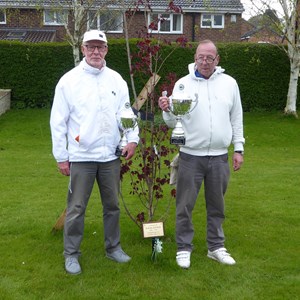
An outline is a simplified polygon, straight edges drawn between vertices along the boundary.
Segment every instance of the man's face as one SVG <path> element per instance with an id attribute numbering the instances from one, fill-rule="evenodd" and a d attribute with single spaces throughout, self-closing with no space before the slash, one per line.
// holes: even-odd
<path id="1" fill-rule="evenodd" d="M 106 43 L 101 41 L 95 40 L 90 40 L 92 41 L 85 42 L 82 46 L 81 48 L 82 52 L 86 59 L 86 62 L 91 66 L 95 68 L 101 69 L 103 65 L 105 57 L 108 51 L 108 47 Z"/>
<path id="2" fill-rule="evenodd" d="M 199 45 L 196 51 L 195 58 L 195 63 L 197 67 L 198 72 L 202 74 L 205 78 L 209 78 L 213 73 L 215 69 L 215 68 L 219 62 L 219 57 L 217 53 L 217 49 L 213 43 L 205 43 Z"/>

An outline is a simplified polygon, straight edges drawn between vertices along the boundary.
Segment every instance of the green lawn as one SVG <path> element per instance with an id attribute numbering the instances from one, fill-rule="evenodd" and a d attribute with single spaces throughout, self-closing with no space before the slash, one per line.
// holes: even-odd
<path id="1" fill-rule="evenodd" d="M 165 235 L 163 239 L 163 252 L 154 264 L 151 260 L 151 240 L 143 239 L 137 227 L 125 213 L 122 205 L 121 228 L 122 247 L 133 258 L 129 264 L 118 264 L 105 258 L 100 200 L 98 190 L 94 189 L 87 211 L 81 261 L 83 273 L 78 276 L 67 275 L 64 268 L 62 233 L 51 234 L 52 227 L 65 207 L 68 179 L 57 172 L 56 164 L 52 156 L 49 126 L 49 110 L 12 110 L 0 117 L 0 233 L 0 299 L 179 299 L 300 299 L 300 120 L 284 116 L 280 113 L 245 113 L 245 162 L 241 171 L 232 174 L 226 198 L 226 220 L 224 226 L 226 237 L 226 246 L 238 263 L 234 266 L 224 266 L 206 258 L 205 229 L 205 212 L 202 192 L 194 212 L 195 237 L 190 270 L 179 269 L 175 261 L 176 246 L 174 239 L 174 202 L 165 225 Z"/>

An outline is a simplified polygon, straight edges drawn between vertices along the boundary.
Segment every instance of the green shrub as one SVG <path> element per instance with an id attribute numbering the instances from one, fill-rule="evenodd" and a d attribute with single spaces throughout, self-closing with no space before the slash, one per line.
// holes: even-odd
<path id="1" fill-rule="evenodd" d="M 71 46 L 65 43 L 41 43 L 37 44 L 29 43 L 1 41 L 0 46 L 0 88 L 12 89 L 12 106 L 17 108 L 34 107 L 51 107 L 55 87 L 60 77 L 74 66 Z M 289 82 L 290 66 L 288 57 L 281 48 L 268 44 L 240 43 L 219 43 L 218 47 L 221 58 L 220 63 L 227 73 L 235 78 L 239 84 L 244 111 L 263 110 L 283 110 L 285 106 Z M 157 90 L 160 90 L 160 86 L 165 83 L 167 74 L 175 73 L 178 79 L 188 73 L 188 64 L 194 61 L 194 55 L 197 44 L 193 42 L 189 48 L 177 48 L 168 59 L 159 73 L 161 79 L 157 86 Z M 109 43 L 109 51 L 106 58 L 108 66 L 120 73 L 127 82 L 132 96 L 132 93 L 125 41 L 124 39 L 111 39 Z M 137 94 L 142 89 L 148 78 L 135 74 Z M 172 49 L 173 45 L 164 45 L 161 52 L 162 60 Z M 131 39 L 130 44 L 132 52 L 137 51 L 136 45 L 137 39 Z"/>
<path id="2" fill-rule="evenodd" d="M 59 78 L 67 71 L 73 67 L 72 49 L 68 45 L 60 43 L 42 43 L 36 44 L 32 43 L 10 42 L 1 42 L 0 47 L 0 63 L 1 67 L 0 78 L 0 88 L 7 88 L 12 90 L 12 105 L 19 108 L 28 107 L 48 107 L 54 94 L 54 88 Z"/>
<path id="3" fill-rule="evenodd" d="M 289 80 L 289 59 L 283 50 L 276 46 L 268 44 L 240 43 L 219 44 L 219 49 L 221 57 L 220 65 L 225 68 L 227 73 L 233 76 L 237 81 L 239 85 L 244 110 L 248 111 L 260 109 L 269 111 L 272 110 L 283 110 L 285 106 Z"/>

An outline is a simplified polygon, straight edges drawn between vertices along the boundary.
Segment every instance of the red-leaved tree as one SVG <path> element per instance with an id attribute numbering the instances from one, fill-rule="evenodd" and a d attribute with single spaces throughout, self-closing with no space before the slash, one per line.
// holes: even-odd
<path id="1" fill-rule="evenodd" d="M 175 188 L 169 186 L 170 176 L 170 164 L 175 155 L 178 150 L 176 146 L 170 145 L 170 132 L 167 126 L 164 124 L 158 104 L 158 99 L 162 92 L 166 90 L 170 96 L 171 95 L 173 87 L 177 79 L 176 74 L 167 74 L 159 87 L 156 83 L 159 76 L 159 72 L 175 50 L 179 47 L 187 47 L 187 41 L 183 36 L 177 40 L 176 44 L 167 54 L 163 49 L 169 42 L 162 40 L 158 34 L 153 38 L 150 30 L 157 28 L 158 22 L 164 23 L 164 18 L 160 16 L 155 20 L 150 23 L 145 25 L 145 30 L 138 33 L 140 38 L 136 45 L 138 50 L 132 53 L 128 45 L 127 49 L 129 60 L 129 66 L 131 73 L 132 89 L 135 90 L 134 78 L 154 78 L 153 82 L 145 85 L 147 97 L 141 99 L 137 97 L 135 91 L 133 93 L 135 98 L 133 107 L 138 116 L 138 124 L 140 131 L 140 142 L 137 148 L 135 156 L 128 161 L 122 160 L 121 177 L 123 183 L 125 177 L 130 179 L 130 186 L 121 185 L 121 196 L 127 213 L 134 222 L 141 228 L 143 222 L 154 221 L 164 221 L 168 215 L 171 202 L 175 198 L 176 192 Z M 139 10 L 139 5 L 146 5 L 150 8 L 148 2 L 139 1 L 135 9 L 131 9 L 126 16 L 127 20 L 126 24 L 131 24 L 131 17 L 135 16 L 135 11 Z M 169 13 L 174 12 L 181 13 L 181 9 L 170 2 L 166 10 Z M 128 32 L 128 27 L 123 31 Z M 141 100 L 143 104 L 139 105 Z"/>

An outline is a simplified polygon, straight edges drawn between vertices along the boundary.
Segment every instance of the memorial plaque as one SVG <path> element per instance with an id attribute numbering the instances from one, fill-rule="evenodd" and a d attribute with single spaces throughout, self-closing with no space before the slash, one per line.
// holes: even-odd
<path id="1" fill-rule="evenodd" d="M 144 238 L 159 237 L 164 236 L 164 229 L 163 222 L 145 222 L 147 223 L 143 223 L 143 236 Z"/>

